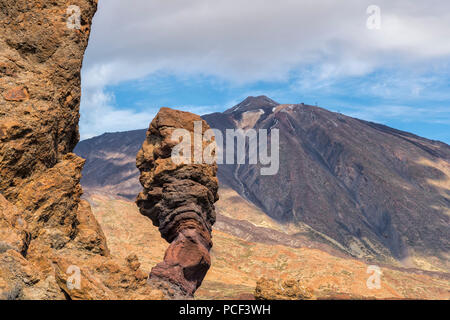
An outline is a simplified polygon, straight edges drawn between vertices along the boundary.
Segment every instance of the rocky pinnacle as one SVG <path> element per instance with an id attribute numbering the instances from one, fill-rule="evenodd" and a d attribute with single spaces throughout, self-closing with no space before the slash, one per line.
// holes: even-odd
<path id="1" fill-rule="evenodd" d="M 217 169 L 217 164 L 175 164 L 171 157 L 172 149 L 178 142 L 172 140 L 172 134 L 175 129 L 184 129 L 190 132 L 191 138 L 194 134 L 194 121 L 202 121 L 202 134 L 210 128 L 198 115 L 166 108 L 162 108 L 151 123 L 142 147 L 137 156 L 137 166 L 140 171 L 140 181 L 144 189 L 137 197 L 137 204 L 142 214 L 150 218 L 155 226 L 159 227 L 160 235 L 171 244 L 165 254 L 164 261 L 155 266 L 150 273 L 149 281 L 153 283 L 161 283 L 176 295 L 192 296 L 196 290 L 201 284 L 211 264 L 209 252 L 212 246 L 211 232 L 215 219 L 214 203 L 218 200 L 218 181 L 216 177 Z M 201 145 L 205 148 L 205 142 Z"/>

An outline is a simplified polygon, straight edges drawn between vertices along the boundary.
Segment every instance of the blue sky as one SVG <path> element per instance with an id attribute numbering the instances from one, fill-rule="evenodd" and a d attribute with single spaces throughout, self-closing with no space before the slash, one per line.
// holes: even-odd
<path id="1" fill-rule="evenodd" d="M 363 119 L 378 122 L 432 139 L 450 142 L 450 5 L 445 1 L 435 1 L 432 9 L 421 1 L 398 1 L 395 6 L 388 1 L 379 1 L 380 15 L 380 30 L 369 30 L 365 24 L 372 15 L 366 11 L 370 2 L 349 0 L 345 5 L 326 0 L 320 1 L 299 1 L 281 0 L 273 3 L 250 0 L 245 5 L 235 0 L 221 1 L 194 0 L 190 2 L 175 0 L 170 2 L 134 0 L 127 2 L 112 0 L 100 0 L 82 73 L 81 136 L 86 138 L 106 132 L 146 128 L 160 107 L 167 106 L 202 114 L 229 109 L 248 96 L 265 95 L 281 103 L 299 103 L 316 104 L 327 109 Z M 116 21 L 131 21 L 127 25 Z"/>

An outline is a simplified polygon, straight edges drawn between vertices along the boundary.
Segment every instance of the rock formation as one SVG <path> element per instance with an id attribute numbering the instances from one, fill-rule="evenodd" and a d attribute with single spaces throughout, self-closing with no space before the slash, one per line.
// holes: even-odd
<path id="1" fill-rule="evenodd" d="M 216 177 L 217 164 L 175 164 L 171 157 L 172 149 L 179 141 L 172 141 L 172 134 L 175 129 L 184 129 L 188 131 L 193 139 L 195 121 L 202 121 L 202 134 L 210 127 L 199 116 L 186 112 L 178 111 L 167 108 L 162 108 L 150 125 L 143 145 L 137 156 L 137 166 L 141 172 L 140 181 L 144 189 L 138 196 L 137 203 L 141 213 L 151 219 L 154 225 L 158 227 L 162 237 L 170 243 L 165 255 L 164 261 L 153 268 L 150 275 L 150 281 L 156 283 L 170 283 L 173 291 L 177 294 L 191 296 L 200 285 L 210 266 L 211 262 L 209 252 L 212 246 L 211 235 L 211 228 L 215 221 L 215 215 L 214 202 L 218 200 L 218 181 Z M 207 144 L 203 140 L 202 151 Z"/>
<path id="2" fill-rule="evenodd" d="M 92 214 L 88 203 L 80 199 L 82 192 L 80 181 L 84 160 L 71 153 L 79 139 L 78 127 L 80 96 L 80 71 L 84 52 L 88 42 L 91 22 L 97 6 L 97 0 L 72 0 L 69 4 L 80 9 L 79 28 L 69 28 L 67 22 L 79 10 L 68 10 L 67 1 L 60 0 L 50 1 L 3 0 L 0 4 L 0 248 L 0 298 L 9 299 L 120 299 L 163 298 L 161 291 L 151 289 L 146 283 L 146 275 L 141 271 L 136 257 L 131 255 L 124 261 L 119 261 L 111 257 L 102 231 Z"/>
<path id="3" fill-rule="evenodd" d="M 256 300 L 313 300 L 313 293 L 311 289 L 301 285 L 300 281 L 292 279 L 282 280 L 275 281 L 264 278 L 260 278 L 257 283 L 254 295 Z"/>

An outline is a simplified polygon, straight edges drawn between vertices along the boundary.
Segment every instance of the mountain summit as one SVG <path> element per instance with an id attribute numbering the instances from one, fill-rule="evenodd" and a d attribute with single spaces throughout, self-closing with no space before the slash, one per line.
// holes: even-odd
<path id="1" fill-rule="evenodd" d="M 368 258 L 381 257 L 420 262 L 420 257 L 437 256 L 445 263 L 448 252 L 450 230 L 449 226 L 450 188 L 450 147 L 443 143 L 426 139 L 382 125 L 353 118 L 316 107 L 303 104 L 290 104 L 274 106 L 275 102 L 265 97 L 247 99 L 227 112 L 203 116 L 211 127 L 224 131 L 229 128 L 280 129 L 280 170 L 275 176 L 260 176 L 259 164 L 219 165 L 219 180 L 258 206 L 271 217 L 283 223 L 295 223 L 303 226 L 306 234 L 326 242 L 330 241 L 354 256 Z"/>
<path id="2" fill-rule="evenodd" d="M 239 113 L 261 109 L 265 111 L 268 111 L 280 104 L 264 95 L 255 97 L 251 96 L 248 97 L 240 103 L 233 107 L 225 111 L 224 114 Z"/>

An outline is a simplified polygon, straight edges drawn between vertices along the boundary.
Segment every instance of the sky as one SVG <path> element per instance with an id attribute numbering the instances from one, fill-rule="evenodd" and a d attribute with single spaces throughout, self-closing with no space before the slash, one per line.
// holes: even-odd
<path id="1" fill-rule="evenodd" d="M 83 64 L 80 131 L 82 140 L 104 133 L 146 128 L 161 106 L 171 107 L 200 114 L 225 111 L 249 96 L 265 95 L 280 103 L 307 103 L 362 119 L 377 122 L 450 144 L 450 0 L 349 0 L 343 1 L 325 0 L 99 0 L 99 7 L 93 23 L 91 36 Z"/>

